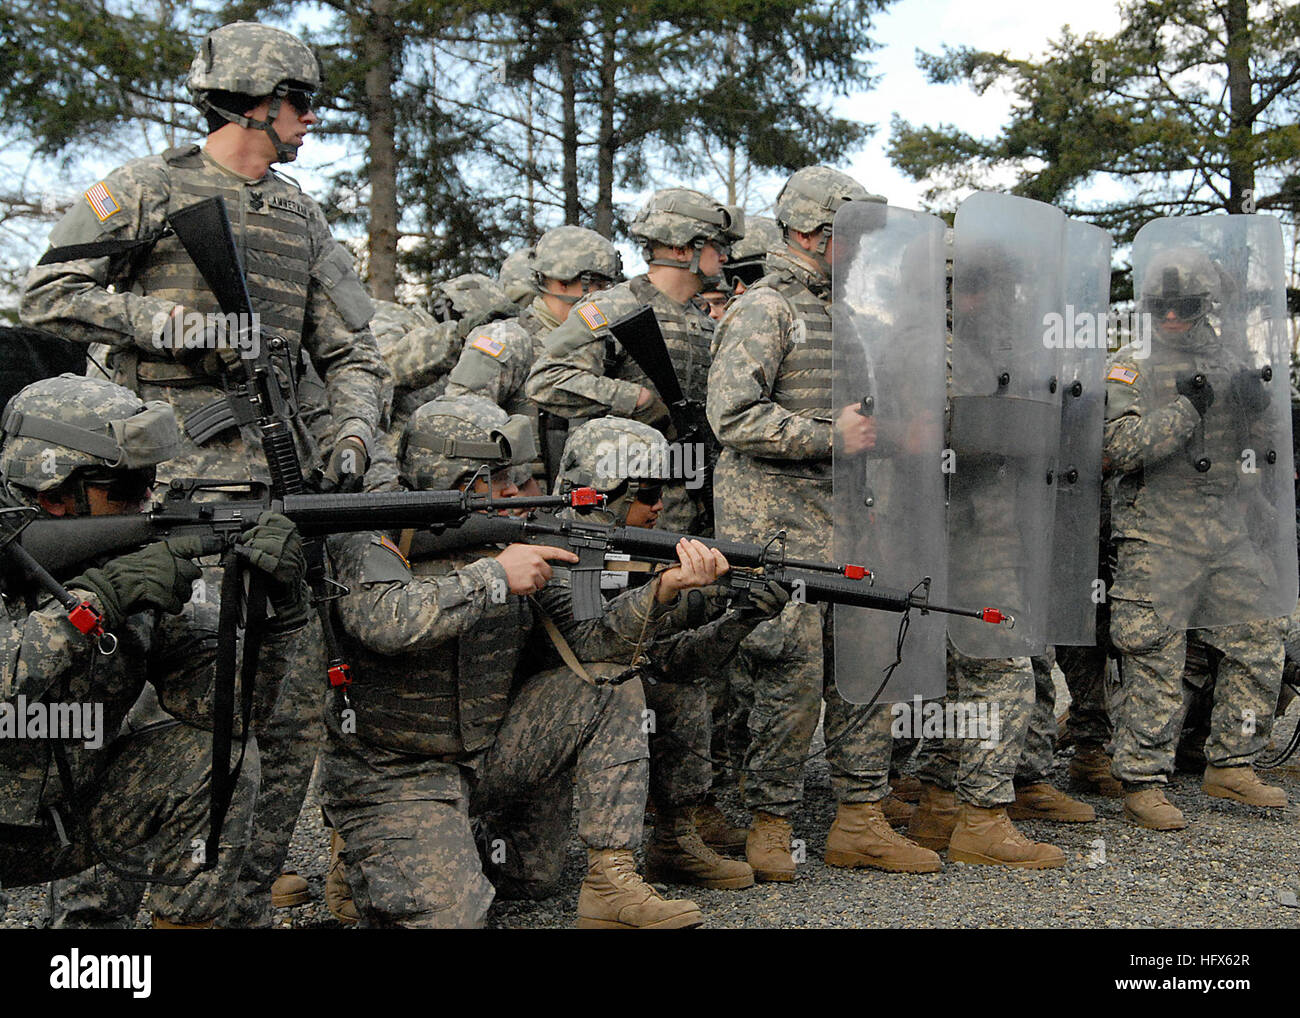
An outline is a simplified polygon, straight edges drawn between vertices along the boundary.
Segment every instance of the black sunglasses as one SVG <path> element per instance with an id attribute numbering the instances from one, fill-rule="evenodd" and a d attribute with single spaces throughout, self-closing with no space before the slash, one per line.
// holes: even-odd
<path id="1" fill-rule="evenodd" d="M 291 89 L 285 93 L 284 100 L 300 115 L 304 115 L 312 110 L 314 98 L 312 93 L 305 90 Z"/>
<path id="2" fill-rule="evenodd" d="M 131 503 L 145 501 L 156 482 L 156 471 L 152 468 L 142 470 L 118 471 L 102 475 L 88 474 L 81 477 L 84 484 L 103 488 L 107 499 L 114 502 Z"/>
<path id="3" fill-rule="evenodd" d="M 653 506 L 661 500 L 663 490 L 662 485 L 639 485 L 634 495 L 636 501 L 648 506 Z"/>

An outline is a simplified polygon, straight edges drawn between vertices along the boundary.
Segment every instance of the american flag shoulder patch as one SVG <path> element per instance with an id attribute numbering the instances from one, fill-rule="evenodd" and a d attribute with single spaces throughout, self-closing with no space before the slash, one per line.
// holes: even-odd
<path id="1" fill-rule="evenodd" d="M 505 347 L 504 341 L 488 335 L 481 335 L 471 343 L 471 347 L 484 353 L 494 358 L 499 358 Z"/>
<path id="2" fill-rule="evenodd" d="M 1106 377 L 1107 381 L 1117 381 L 1125 384 L 1132 385 L 1136 380 L 1138 376 L 1138 371 L 1121 365 L 1116 365 L 1111 367 Z"/>
<path id="3" fill-rule="evenodd" d="M 590 329 L 595 330 L 608 325 L 608 320 L 596 305 L 592 304 L 588 304 L 579 310 L 579 314 L 589 327 Z"/>
<path id="4" fill-rule="evenodd" d="M 395 543 L 386 535 L 381 535 L 378 542 L 380 546 L 397 556 L 406 567 L 410 569 L 410 563 Z"/>
<path id="5" fill-rule="evenodd" d="M 85 197 L 101 223 L 120 211 L 120 206 L 108 190 L 105 182 L 101 181 L 85 192 Z"/>

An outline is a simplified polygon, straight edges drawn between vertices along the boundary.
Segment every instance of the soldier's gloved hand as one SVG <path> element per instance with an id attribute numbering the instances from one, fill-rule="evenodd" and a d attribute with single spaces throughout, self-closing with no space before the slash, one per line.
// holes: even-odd
<path id="1" fill-rule="evenodd" d="M 159 542 L 113 560 L 101 567 L 89 569 L 69 582 L 68 587 L 89 590 L 97 596 L 104 609 L 106 629 L 118 626 L 130 615 L 145 609 L 159 609 L 170 614 L 179 614 L 190 598 L 194 581 L 200 578 L 202 570 L 190 560 L 203 554 L 202 541 L 195 536 Z"/>
<path id="2" fill-rule="evenodd" d="M 344 435 L 337 441 L 321 479 L 320 490 L 325 493 L 342 492 L 356 492 L 361 490 L 364 476 L 369 464 L 369 459 L 365 444 L 358 436 Z"/>
<path id="3" fill-rule="evenodd" d="M 1203 418 L 1209 407 L 1214 403 L 1215 396 L 1212 385 L 1204 376 L 1198 375 L 1179 379 L 1176 384 L 1176 389 L 1179 394 L 1188 398 Z"/>
<path id="4" fill-rule="evenodd" d="M 746 590 L 746 596 L 736 603 L 735 608 L 742 617 L 765 621 L 777 617 L 790 601 L 790 595 L 783 587 L 774 581 L 769 580 L 763 587 Z"/>
<path id="5" fill-rule="evenodd" d="M 1256 414 L 1261 412 L 1269 406 L 1270 398 L 1259 370 L 1255 369 L 1243 369 L 1233 376 L 1230 382 L 1230 395 L 1246 413 Z"/>
<path id="6" fill-rule="evenodd" d="M 306 561 L 300 537 L 292 522 L 283 515 L 267 511 L 260 516 L 256 525 L 241 535 L 235 547 L 235 553 L 267 576 L 267 597 L 275 610 L 274 632 L 288 632 L 305 626 L 309 615 L 310 597 L 306 582 Z"/>

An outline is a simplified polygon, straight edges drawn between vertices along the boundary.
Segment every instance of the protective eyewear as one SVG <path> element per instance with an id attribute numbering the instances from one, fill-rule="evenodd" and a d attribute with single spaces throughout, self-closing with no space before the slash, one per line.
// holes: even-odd
<path id="1" fill-rule="evenodd" d="M 1192 319 L 1200 315 L 1205 308 L 1205 298 L 1197 296 L 1171 298 L 1149 297 L 1146 302 L 1149 310 L 1154 314 L 1163 318 L 1172 310 L 1177 318 L 1185 320 Z"/>

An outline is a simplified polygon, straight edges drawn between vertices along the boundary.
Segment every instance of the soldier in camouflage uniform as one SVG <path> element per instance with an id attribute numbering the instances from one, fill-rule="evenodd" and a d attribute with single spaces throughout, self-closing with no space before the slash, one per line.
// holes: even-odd
<path id="1" fill-rule="evenodd" d="M 731 243 L 743 236 L 743 211 L 722 205 L 702 193 L 679 187 L 656 191 L 634 219 L 630 232 L 642 243 L 648 272 L 578 302 L 565 321 L 545 336 L 545 351 L 534 367 L 527 384 L 528 394 L 546 411 L 577 420 L 609 415 L 627 417 L 650 424 L 676 439 L 665 403 L 640 368 L 609 332 L 608 325 L 647 305 L 653 309 L 684 396 L 696 406 L 702 408 L 709 367 L 709 349 L 713 323 L 691 300 L 703 287 L 717 282 Z M 709 513 L 699 496 L 671 495 L 660 521 L 667 530 L 702 534 Z"/>
<path id="2" fill-rule="evenodd" d="M 348 702 L 327 711 L 328 747 L 321 772 L 327 812 L 347 843 L 343 855 L 363 923 L 374 926 L 479 926 L 493 897 L 471 835 L 469 815 L 512 809 L 562 788 L 566 770 L 576 774 L 580 835 L 589 850 L 589 868 L 579 896 L 578 925 L 602 928 L 698 926 L 702 915 L 691 901 L 663 899 L 636 874 L 632 850 L 640 839 L 645 797 L 646 757 L 641 686 L 629 669 L 662 627 L 684 617 L 678 593 L 714 581 L 727 564 L 698 544 L 678 548 L 683 565 L 661 574 L 655 583 L 612 600 L 600 620 L 574 622 L 564 577 L 548 563 L 578 561 L 565 549 L 512 545 L 490 558 L 470 549 L 405 559 L 389 538 L 360 534 L 332 542 L 340 579 L 352 590 L 336 603 L 355 675 Z M 508 468 L 534 456 L 528 424 L 479 399 L 430 402 L 413 416 L 402 445 L 403 478 L 414 489 L 463 487 L 482 463 L 495 468 L 490 487 L 496 496 L 516 493 Z M 556 648 L 561 638 L 571 648 L 581 669 L 608 681 L 593 685 L 562 663 Z M 521 661 L 546 669 L 520 684 L 512 682 Z M 535 623 L 548 617 L 561 635 L 553 646 Z"/>
<path id="3" fill-rule="evenodd" d="M 346 250 L 331 237 L 323 212 L 292 181 L 270 170 L 273 163 L 292 160 L 315 119 L 310 95 L 321 83 L 316 54 L 288 32 L 244 21 L 214 30 L 205 40 L 190 70 L 188 86 L 211 131 L 204 149 L 192 144 L 130 162 L 94 186 L 51 232 L 52 249 L 28 277 L 21 305 L 23 319 L 84 343 L 106 343 L 115 379 L 148 399 L 169 401 L 185 429 L 181 451 L 167 466 L 163 476 L 270 480 L 252 424 L 235 420 L 223 386 L 241 382 L 237 350 L 204 336 L 205 349 L 182 349 L 176 341 L 185 313 L 214 313 L 218 302 L 175 237 L 165 231 L 165 216 L 212 194 L 225 199 L 265 342 L 280 336 L 270 351 L 291 404 L 302 358 L 310 359 L 325 382 L 332 424 L 323 478 L 325 488 L 357 485 L 384 424 L 390 389 L 388 374 L 368 328 L 371 306 Z M 263 784 L 255 833 L 232 922 L 269 924 L 271 884 L 279 875 L 315 760 L 323 667 L 320 633 L 311 625 L 300 634 L 301 652 L 291 656 L 278 714 L 263 732 Z M 309 468 L 317 458 L 307 423 L 295 414 L 294 428 L 302 460 Z M 293 893 L 301 899 L 306 883 L 298 879 Z"/>
<path id="4" fill-rule="evenodd" d="M 658 640 L 651 646 L 645 676 L 646 703 L 656 717 L 650 740 L 650 801 L 655 811 L 655 835 L 647 850 L 647 876 L 656 882 L 685 883 L 712 888 L 742 888 L 753 884 L 753 872 L 747 864 L 724 859 L 715 853 L 720 811 L 706 800 L 711 787 L 710 714 L 705 680 L 735 655 L 739 642 L 757 625 L 779 613 L 789 597 L 776 587 L 754 599 L 733 605 L 725 588 L 692 594 L 695 629 Z M 593 486 L 610 500 L 598 521 L 619 526 L 654 527 L 661 511 L 663 486 L 670 484 L 669 449 L 662 435 L 647 425 L 624 418 L 608 417 L 585 423 L 570 434 L 562 460 L 560 478 L 577 486 Z M 646 573 L 606 571 L 601 586 L 612 594 L 649 577 Z M 722 817 L 722 848 L 743 847 L 743 830 L 738 844 L 732 826 Z M 625 470 L 637 464 L 645 465 L 637 476 L 629 477 Z"/>
<path id="5" fill-rule="evenodd" d="M 66 610 L 43 591 L 7 589 L 0 636 L 4 665 L 0 678 L 0 700 L 8 706 L 95 703 L 101 706 L 101 747 L 66 741 L 0 739 L 0 874 L 11 887 L 66 876 L 102 860 L 153 884 L 150 906 L 156 927 L 211 926 L 224 907 L 240 870 L 251 823 L 260 767 L 256 737 L 251 738 L 226 819 L 216 867 L 202 873 L 193 847 L 207 838 L 210 804 L 212 700 L 217 644 L 216 608 L 208 603 L 183 608 L 200 573 L 198 538 L 179 538 L 100 562 L 66 584 L 73 595 L 100 613 L 104 628 L 116 638 L 116 652 L 99 654 L 94 636 L 73 629 Z M 65 375 L 35 383 L 14 397 L 4 416 L 0 465 L 4 504 L 37 506 L 45 516 L 104 516 L 139 512 L 147 500 L 157 466 L 179 447 L 175 415 L 164 402 L 146 402 L 110 382 Z M 237 551 L 265 574 L 276 611 L 259 665 L 261 695 L 255 699 L 254 718 L 262 723 L 275 702 L 274 661 L 292 647 L 292 631 L 305 623 L 308 612 L 301 545 L 289 521 L 270 512 L 242 537 Z M 133 710 L 148 678 L 165 713 Z M 140 896 L 124 894 L 132 915 Z M 135 862 L 147 848 L 154 864 Z M 66 761 L 66 785 L 55 758 Z"/>
<path id="6" fill-rule="evenodd" d="M 847 175 L 825 167 L 809 167 L 792 174 L 777 199 L 776 216 L 784 231 L 784 249 L 767 253 L 767 274 L 731 305 L 717 332 L 708 382 L 707 418 L 724 449 L 715 476 L 718 535 L 735 540 L 765 543 L 784 529 L 790 556 L 830 560 L 832 443 L 856 454 L 874 446 L 874 421 L 857 413 L 857 406 L 831 407 L 831 227 L 836 211 L 848 200 L 873 200 L 862 186 Z M 833 687 L 831 616 L 822 606 L 792 603 L 775 620 L 758 628 L 747 646 L 754 677 L 754 700 L 749 719 L 750 742 L 743 769 L 744 797 L 755 815 L 745 852 L 758 880 L 792 881 L 791 821 L 803 796 L 803 769 L 823 704 L 832 787 L 840 808 L 827 840 L 827 864 L 908 872 L 933 872 L 942 867 L 938 856 L 893 833 L 878 803 L 887 796 L 891 746 L 888 710 L 865 711 L 846 702 Z"/>
<path id="7" fill-rule="evenodd" d="M 1143 279 L 1142 306 L 1153 318 L 1151 362 L 1126 347 L 1114 354 L 1107 376 L 1106 460 L 1120 478 L 1111 508 L 1118 563 L 1112 592 L 1111 638 L 1120 655 L 1121 701 L 1117 715 L 1113 771 L 1125 788 L 1125 817 L 1133 823 L 1160 831 L 1185 828 L 1184 815 L 1164 796 L 1189 691 L 1183 680 L 1189 631 L 1171 626 L 1154 604 L 1161 578 L 1178 569 L 1180 589 L 1235 591 L 1246 601 L 1271 564 L 1257 561 L 1247 531 L 1249 493 L 1235 468 L 1242 448 L 1235 412 L 1206 414 L 1217 399 L 1242 408 L 1245 414 L 1267 402 L 1258 378 L 1223 342 L 1208 319 L 1220 292 L 1220 271 L 1201 250 L 1173 247 L 1154 256 Z M 1261 783 L 1252 764 L 1269 739 L 1282 674 L 1284 618 L 1192 630 L 1218 661 L 1203 788 L 1209 795 L 1263 807 L 1284 808 L 1288 799 L 1283 789 Z M 1207 470 L 1199 471 L 1188 448 L 1194 436 L 1202 436 Z M 1231 383 L 1197 385 L 1197 379 L 1226 377 Z M 1223 510 L 1223 503 L 1241 506 L 1237 512 Z"/>

